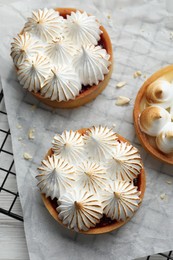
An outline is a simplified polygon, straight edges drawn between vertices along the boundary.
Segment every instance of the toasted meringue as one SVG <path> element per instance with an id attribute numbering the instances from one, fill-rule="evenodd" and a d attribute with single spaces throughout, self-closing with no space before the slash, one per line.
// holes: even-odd
<path id="1" fill-rule="evenodd" d="M 173 153 L 173 122 L 168 122 L 170 123 L 167 123 L 161 131 L 159 135 L 156 138 L 156 142 L 157 146 L 159 149 L 160 150 L 164 153 L 168 154 L 169 153 Z"/>
<path id="2" fill-rule="evenodd" d="M 164 108 L 166 108 L 170 107 L 171 104 L 173 104 L 173 87 L 171 83 L 166 80 L 162 79 L 158 79 L 148 86 L 146 92 L 146 99 L 149 105 L 158 105 Z"/>
<path id="3" fill-rule="evenodd" d="M 38 92 L 41 88 L 43 84 L 45 79 L 48 75 L 50 72 L 51 67 L 50 66 L 49 60 L 45 57 L 39 54 L 34 57 L 29 59 L 26 59 L 23 63 L 18 66 L 18 70 L 17 72 L 19 81 L 21 85 L 23 85 L 24 88 L 29 90 L 30 91 Z"/>
<path id="4" fill-rule="evenodd" d="M 84 140 L 86 148 L 90 157 L 100 161 L 105 160 L 105 158 L 110 158 L 108 157 L 112 156 L 113 150 L 117 143 L 116 138 L 117 140 L 117 135 L 110 129 L 107 127 L 99 126 L 97 127 L 93 126 L 93 127 L 87 130 L 85 135 L 84 136 Z"/>
<path id="5" fill-rule="evenodd" d="M 54 39 L 50 42 L 49 42 L 45 48 L 45 52 L 52 61 L 57 65 L 67 65 L 70 63 L 71 63 L 73 55 L 76 53 L 76 46 L 74 45 L 69 41 L 63 37 L 61 35 L 61 37 Z"/>
<path id="6" fill-rule="evenodd" d="M 106 216 L 111 218 L 112 220 L 115 219 L 118 221 L 122 220 L 126 222 L 127 218 L 131 217 L 138 208 L 139 206 L 140 200 L 139 196 L 141 192 L 137 191 L 137 187 L 133 186 L 134 185 L 130 183 L 125 181 L 116 180 L 110 184 L 109 190 L 107 190 L 103 196 L 102 194 L 102 201 L 103 211 L 106 215 Z"/>
<path id="7" fill-rule="evenodd" d="M 169 122 L 171 121 L 171 115 L 163 108 L 159 106 L 153 106 L 150 106 L 144 109 L 141 114 L 139 120 L 141 131 L 151 136 L 155 136 L 159 134 L 164 126 Z"/>
<path id="8" fill-rule="evenodd" d="M 42 166 L 37 169 L 41 172 L 41 173 L 35 177 L 39 180 L 38 186 L 42 192 L 40 193 L 44 193 L 48 198 L 50 196 L 52 200 L 59 197 L 62 193 L 66 192 L 69 188 L 72 188 L 74 183 L 75 177 L 73 166 L 68 163 L 64 160 L 53 155 L 52 157 L 48 157 L 47 160 L 43 160 L 42 162 Z"/>
<path id="9" fill-rule="evenodd" d="M 141 158 L 137 149 L 131 145 L 127 143 L 123 142 L 118 142 L 114 150 L 113 157 L 107 161 L 106 166 L 112 180 L 116 180 L 118 179 L 120 180 L 131 181 L 139 175 L 142 169 Z"/>
<path id="10" fill-rule="evenodd" d="M 60 206 L 57 207 L 58 215 L 59 217 L 62 221 L 65 226 L 66 224 L 68 228 L 73 229 L 76 231 L 80 231 L 81 230 L 86 231 L 92 227 L 96 227 L 95 226 L 100 220 L 102 216 L 103 212 L 103 210 L 101 204 L 96 195 L 95 195 L 91 193 L 86 190 L 77 190 L 73 189 L 70 193 L 67 193 L 61 196 L 59 199 Z"/>
<path id="11" fill-rule="evenodd" d="M 75 12 L 72 12 L 70 16 L 68 15 L 67 14 L 67 18 L 65 30 L 66 31 L 65 33 L 67 37 L 68 38 L 73 42 L 76 44 L 80 45 L 87 44 L 92 44 L 96 45 L 100 39 L 100 35 L 102 32 L 99 28 L 100 26 L 95 17 L 90 15 L 90 16 L 85 12 L 82 13 L 79 11 Z"/>
<path id="12" fill-rule="evenodd" d="M 72 163 L 80 161 L 82 161 L 82 158 L 84 158 L 85 151 L 84 148 L 84 142 L 82 136 L 77 131 L 73 131 L 72 130 L 68 131 L 64 131 L 61 135 L 58 134 L 54 136 L 54 140 L 52 142 L 53 146 L 52 148 L 56 156 L 58 156 Z"/>
<path id="13" fill-rule="evenodd" d="M 11 51 L 11 55 L 13 59 L 14 64 L 17 66 L 21 64 L 25 61 L 25 59 L 36 55 L 37 54 L 42 50 L 42 46 L 39 41 L 26 32 L 27 33 L 19 34 L 15 39 L 14 37 L 14 42 L 10 45 L 12 45 Z"/>
<path id="14" fill-rule="evenodd" d="M 110 62 L 109 60 L 110 56 L 106 51 L 106 50 L 101 48 L 100 46 L 88 45 L 83 45 L 81 49 L 74 55 L 73 61 L 73 65 L 75 69 L 79 76 L 80 80 L 83 85 L 91 85 L 96 84 L 96 86 L 99 82 L 99 81 L 104 79 L 104 75 L 108 73 L 109 71 L 108 66 L 109 68 Z"/>
<path id="15" fill-rule="evenodd" d="M 77 183 L 81 189 L 87 189 L 85 190 L 90 191 L 93 193 L 99 194 L 99 192 L 101 192 L 108 186 L 109 180 L 108 175 L 106 171 L 106 168 L 103 167 L 97 163 L 89 161 L 85 161 L 81 164 L 80 164 L 76 167 Z"/>
<path id="16" fill-rule="evenodd" d="M 32 16 L 33 17 L 29 18 L 24 27 L 24 31 L 30 32 L 31 33 L 42 39 L 44 41 L 49 41 L 53 39 L 53 38 L 60 37 L 58 36 L 62 33 L 62 29 L 63 21 L 64 21 L 63 17 L 59 15 L 59 13 L 52 9 L 51 9 L 43 8 L 45 9 L 40 9 L 32 12 Z"/>
<path id="17" fill-rule="evenodd" d="M 53 102 L 53 100 L 62 101 L 67 101 L 71 99 L 75 99 L 75 98 L 79 93 L 82 87 L 82 86 L 78 77 L 78 76 L 70 65 L 68 66 L 61 66 L 52 68 L 51 73 L 50 73 L 48 78 L 47 79 L 44 83 L 44 85 L 41 90 L 41 94 L 46 98 L 50 98 Z"/>

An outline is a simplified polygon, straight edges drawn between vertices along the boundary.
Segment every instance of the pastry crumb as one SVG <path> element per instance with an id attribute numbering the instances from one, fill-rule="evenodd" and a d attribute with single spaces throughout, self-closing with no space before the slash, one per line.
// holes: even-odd
<path id="1" fill-rule="evenodd" d="M 116 126 L 116 124 L 112 124 L 112 127 L 115 128 Z"/>
<path id="2" fill-rule="evenodd" d="M 109 15 L 106 16 L 108 17 L 106 18 L 111 19 L 111 16 Z"/>
<path id="3" fill-rule="evenodd" d="M 141 77 L 142 76 L 142 72 L 138 70 L 139 71 L 135 71 L 133 75 L 134 78 Z"/>
<path id="4" fill-rule="evenodd" d="M 127 83 L 124 81 L 120 82 L 118 82 L 116 86 L 118 88 L 124 87 Z"/>
<path id="5" fill-rule="evenodd" d="M 35 139 L 35 134 L 34 136 L 35 130 L 36 129 L 31 129 L 33 128 L 29 129 L 28 134 L 28 138 L 31 140 Z"/>
<path id="6" fill-rule="evenodd" d="M 173 183 L 171 180 L 167 180 L 166 183 L 170 185 Z"/>
<path id="7" fill-rule="evenodd" d="M 22 137 L 18 137 L 18 141 L 22 141 Z"/>
<path id="8" fill-rule="evenodd" d="M 36 105 L 32 105 L 31 109 L 34 110 L 38 107 Z"/>
<path id="9" fill-rule="evenodd" d="M 143 77 L 144 78 L 148 77 L 144 74 Z"/>
<path id="10" fill-rule="evenodd" d="M 119 106 L 128 104 L 130 101 L 131 100 L 127 97 L 123 96 L 119 96 L 117 99 L 115 104 Z"/>
<path id="11" fill-rule="evenodd" d="M 161 200 L 165 200 L 167 197 L 166 193 L 162 193 L 160 196 Z"/>
<path id="12" fill-rule="evenodd" d="M 32 158 L 32 157 L 29 153 L 25 152 L 23 155 L 23 158 L 26 160 L 31 160 Z"/>

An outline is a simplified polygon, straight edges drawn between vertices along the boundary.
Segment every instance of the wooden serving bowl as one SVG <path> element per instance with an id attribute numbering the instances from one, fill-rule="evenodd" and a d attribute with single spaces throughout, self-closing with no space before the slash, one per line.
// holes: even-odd
<path id="1" fill-rule="evenodd" d="M 37 98 L 38 100 L 51 107 L 56 108 L 73 108 L 78 107 L 87 103 L 91 101 L 97 97 L 106 87 L 108 83 L 112 73 L 113 67 L 113 51 L 111 41 L 107 32 L 103 26 L 100 26 L 100 30 L 103 32 L 100 36 L 101 38 L 98 45 L 102 45 L 110 56 L 109 60 L 111 63 L 109 67 L 109 73 L 104 76 L 104 80 L 100 81 L 98 85 L 88 86 L 84 87 L 84 88 L 78 96 L 73 100 L 65 101 L 61 101 L 59 102 L 55 100 L 56 101 L 51 101 L 51 99 L 49 98 L 44 98 L 39 92 L 37 93 L 31 92 L 33 96 Z M 78 10 L 74 8 L 56 8 L 55 10 L 59 12 L 61 16 L 66 17 L 66 16 L 71 14 L 71 12 L 75 12 Z"/>
<path id="2" fill-rule="evenodd" d="M 146 90 L 149 85 L 155 81 L 160 78 L 163 78 L 169 80 L 173 79 L 173 65 L 170 65 L 163 68 L 156 72 L 144 82 L 137 95 L 135 102 L 133 113 L 134 125 L 136 131 L 137 137 L 138 135 L 139 140 L 145 149 L 152 155 L 156 158 L 166 163 L 173 165 L 173 155 L 171 154 L 166 154 L 160 151 L 157 147 L 155 141 L 155 137 L 152 137 L 148 135 L 141 131 L 139 124 L 139 119 L 140 115 L 143 110 L 144 109 L 146 100 L 145 97 Z"/>
<path id="3" fill-rule="evenodd" d="M 113 221 L 107 218 L 105 218 L 98 224 L 93 228 L 91 228 L 87 231 L 79 231 L 79 233 L 88 234 L 101 234 L 109 232 L 117 229 L 127 223 L 131 218 L 129 218 L 125 221 L 119 221 L 119 222 L 115 220 Z M 55 220 L 62 225 L 67 228 L 67 226 L 63 224 L 61 220 L 59 218 L 57 210 L 56 212 L 57 203 L 57 199 L 51 200 L 51 198 L 50 197 L 46 198 L 45 194 L 42 194 L 42 199 L 46 208 Z M 146 184 L 146 180 L 144 168 L 142 167 L 140 174 L 138 175 L 137 182 L 138 189 L 141 193 L 139 197 L 140 197 L 141 201 L 140 200 L 139 206 L 141 205 L 144 195 Z M 53 155 L 53 151 L 51 148 L 46 155 L 45 158 L 46 160 L 48 157 Z M 120 141 L 129 143 L 125 138 L 119 135 L 118 136 L 118 140 Z M 77 131 L 83 135 L 85 133 L 87 129 L 84 128 Z M 75 230 L 69 229 L 73 231 Z"/>

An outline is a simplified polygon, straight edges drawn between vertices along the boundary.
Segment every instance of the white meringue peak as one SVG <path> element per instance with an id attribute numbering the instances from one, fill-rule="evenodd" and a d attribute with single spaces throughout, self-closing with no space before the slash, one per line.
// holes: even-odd
<path id="1" fill-rule="evenodd" d="M 66 39 L 63 37 L 61 36 L 55 39 L 54 39 L 45 46 L 45 52 L 55 65 L 67 65 L 71 63 L 73 55 L 76 53 L 76 46 Z"/>
<path id="2" fill-rule="evenodd" d="M 39 180 L 38 184 L 37 184 L 41 191 L 41 193 L 43 193 L 48 197 L 50 196 L 52 200 L 59 197 L 62 193 L 66 192 L 69 188 L 72 188 L 74 183 L 75 177 L 74 169 L 73 166 L 68 163 L 64 160 L 53 155 L 52 157 L 47 156 L 49 157 L 47 159 L 42 161 L 42 166 L 37 169 L 40 171 L 40 174 L 35 177 Z"/>
<path id="3" fill-rule="evenodd" d="M 39 54 L 34 57 L 27 59 L 21 64 L 18 67 L 17 73 L 20 84 L 23 85 L 24 88 L 29 90 L 30 91 L 34 91 L 35 93 L 39 91 L 40 91 L 45 79 L 49 74 L 51 69 L 49 59 Z"/>
<path id="4" fill-rule="evenodd" d="M 80 80 L 83 85 L 91 85 L 95 84 L 97 85 L 100 81 L 104 80 L 104 75 L 108 73 L 109 71 L 108 66 L 109 68 L 110 62 L 109 60 L 110 56 L 106 51 L 106 50 L 101 48 L 100 46 L 88 45 L 83 45 L 81 49 L 79 49 L 77 53 L 74 55 L 73 60 L 72 62 L 75 69 L 79 76 Z"/>
<path id="5" fill-rule="evenodd" d="M 65 130 L 61 135 L 59 134 L 55 135 L 53 140 L 52 142 L 53 146 L 52 148 L 56 156 L 58 156 L 74 164 L 75 163 L 79 161 L 82 161 L 82 158 L 84 158 L 85 153 L 83 137 L 82 136 L 79 132 L 70 130 L 71 131 L 67 131 Z"/>
<path id="6" fill-rule="evenodd" d="M 14 64 L 18 67 L 18 65 L 22 64 L 25 60 L 25 59 L 31 57 L 29 56 L 34 56 L 40 52 L 43 48 L 40 42 L 29 34 L 30 33 L 25 32 L 22 34 L 18 34 L 18 35 L 15 39 L 14 37 L 14 42 L 10 45 L 12 45 L 11 50 L 11 55 L 13 59 Z"/>
<path id="7" fill-rule="evenodd" d="M 169 154 L 169 153 L 173 153 L 173 122 L 168 122 L 170 123 L 167 123 L 161 131 L 160 133 L 156 138 L 156 142 L 158 149 L 164 153 Z"/>
<path id="8" fill-rule="evenodd" d="M 131 181 L 139 175 L 142 169 L 141 158 L 137 149 L 131 145 L 126 142 L 118 142 L 115 148 L 113 153 L 113 157 L 107 161 L 106 165 L 107 171 L 109 175 L 112 180 L 118 180 L 116 179 L 127 181 Z"/>
<path id="9" fill-rule="evenodd" d="M 65 194 L 60 197 L 58 201 L 60 205 L 57 208 L 59 218 L 60 218 L 65 226 L 66 224 L 68 228 L 73 229 L 78 232 L 79 231 L 86 231 L 91 228 L 96 226 L 96 225 L 100 220 L 103 214 L 103 210 L 101 204 L 96 195 L 95 195 L 91 193 L 86 190 L 81 190 L 79 191 L 74 189 L 70 192 Z"/>
<path id="10" fill-rule="evenodd" d="M 80 189 L 84 189 L 93 193 L 96 193 L 97 195 L 101 192 L 108 187 L 109 179 L 105 168 L 97 163 L 89 161 L 84 161 L 83 163 L 78 165 L 76 168 L 76 172 L 77 178 L 76 176 L 77 184 Z"/>
<path id="11" fill-rule="evenodd" d="M 133 186 L 134 185 L 130 183 L 125 181 L 116 180 L 110 184 L 109 190 L 102 195 L 102 201 L 103 211 L 106 215 L 106 216 L 111 218 L 112 220 L 116 219 L 118 221 L 122 220 L 125 221 L 132 216 L 137 209 L 138 209 L 140 201 L 140 196 L 139 198 L 140 193 L 137 189 L 137 187 Z"/>
<path id="12" fill-rule="evenodd" d="M 146 92 L 146 99 L 148 104 L 151 105 L 158 105 L 164 108 L 167 108 L 171 106 L 172 103 L 173 105 L 173 86 L 169 81 L 162 79 L 158 79 L 148 86 Z"/>
<path id="13" fill-rule="evenodd" d="M 62 33 L 63 25 L 64 20 L 62 16 L 60 16 L 58 12 L 52 9 L 49 9 L 45 8 L 43 9 L 39 9 L 35 11 L 32 12 L 32 17 L 29 18 L 24 27 L 24 31 L 30 32 L 31 33 L 42 39 L 44 41 L 49 41 L 57 37 Z"/>
<path id="14" fill-rule="evenodd" d="M 147 134 L 151 136 L 155 136 L 159 134 L 164 126 L 169 122 L 171 122 L 171 116 L 166 109 L 163 108 L 159 106 L 153 105 L 144 109 L 141 114 L 139 118 L 139 123 L 141 130 L 142 131 Z"/>
<path id="15" fill-rule="evenodd" d="M 65 25 L 65 35 L 73 42 L 78 45 L 88 44 L 92 44 L 97 45 L 97 44 L 100 39 L 100 34 L 103 32 L 100 30 L 100 26 L 95 17 L 87 14 L 86 12 L 80 13 L 82 12 L 78 11 L 76 12 L 72 12 L 71 15 L 67 15 L 67 17 Z"/>
<path id="16" fill-rule="evenodd" d="M 100 126 L 96 127 L 94 126 L 92 127 L 85 132 L 87 133 L 83 136 L 85 144 L 86 149 L 90 157 L 96 159 L 94 160 L 103 161 L 111 156 L 112 156 L 113 150 L 117 143 L 117 136 L 112 130 L 107 127 Z"/>
<path id="17" fill-rule="evenodd" d="M 78 77 L 78 76 L 70 65 L 68 66 L 63 66 L 53 67 L 49 76 L 44 83 L 44 85 L 41 90 L 41 94 L 46 98 L 50 98 L 53 102 L 53 100 L 62 101 L 67 101 L 71 99 L 75 99 L 75 98 L 79 93 L 82 87 L 82 86 Z"/>

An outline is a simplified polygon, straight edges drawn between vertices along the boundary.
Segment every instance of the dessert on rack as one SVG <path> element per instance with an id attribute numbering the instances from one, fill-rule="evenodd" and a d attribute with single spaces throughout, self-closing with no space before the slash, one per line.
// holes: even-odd
<path id="1" fill-rule="evenodd" d="M 88 234 L 100 234 L 114 230 L 125 224 L 135 213 L 141 204 L 144 195 L 145 187 L 145 174 L 141 158 L 138 150 L 125 139 L 106 126 L 94 126 L 87 129 L 81 129 L 77 131 L 65 131 L 61 134 L 56 134 L 52 142 L 52 146 L 45 157 L 38 169 L 39 173 L 36 177 L 38 181 L 38 186 L 42 194 L 43 202 L 50 213 L 59 223 L 68 228 L 75 231 Z"/>
<path id="2" fill-rule="evenodd" d="M 149 78 L 143 85 L 139 91 L 136 98 L 134 109 L 134 125 L 136 129 L 136 132 L 143 146 L 154 156 L 164 162 L 171 164 L 173 164 L 173 66 L 171 65 L 158 71 Z"/>
<path id="3" fill-rule="evenodd" d="M 111 42 L 108 34 L 105 29 L 96 19 L 93 15 L 89 15 L 84 11 L 77 10 L 72 8 L 64 8 L 50 9 L 44 8 L 32 12 L 32 16 L 28 18 L 26 23 L 12 43 L 11 54 L 20 84 L 42 102 L 52 107 L 69 108 L 80 106 L 96 98 L 96 96 L 102 92 L 107 85 L 112 73 L 113 59 L 113 54 Z"/>

